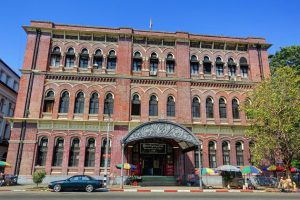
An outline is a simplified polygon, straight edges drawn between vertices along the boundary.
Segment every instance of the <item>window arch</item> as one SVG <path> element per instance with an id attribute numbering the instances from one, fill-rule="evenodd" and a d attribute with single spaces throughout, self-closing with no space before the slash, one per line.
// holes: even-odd
<path id="1" fill-rule="evenodd" d="M 62 138 L 57 138 L 55 144 L 53 156 L 53 161 L 52 165 L 55 166 L 61 166 L 62 164 L 63 157 L 64 145 L 64 139 Z"/>
<path id="2" fill-rule="evenodd" d="M 79 160 L 80 146 L 80 142 L 79 138 L 74 138 L 71 143 L 70 153 L 69 158 L 69 165 L 70 167 L 74 167 L 78 166 Z"/>
<path id="3" fill-rule="evenodd" d="M 37 158 L 36 165 L 41 166 L 45 166 L 47 158 L 48 146 L 48 138 L 46 137 L 41 137 L 39 143 L 37 153 Z"/>
<path id="4" fill-rule="evenodd" d="M 192 103 L 192 116 L 196 118 L 199 118 L 200 116 L 200 101 L 198 97 L 194 97 Z"/>
<path id="5" fill-rule="evenodd" d="M 117 59 L 115 50 L 111 50 L 108 55 L 107 60 L 107 69 L 110 70 L 115 70 L 116 68 L 116 63 Z"/>
<path id="6" fill-rule="evenodd" d="M 228 74 L 231 78 L 232 77 L 236 76 L 236 64 L 233 59 L 233 58 L 230 57 L 228 60 L 228 64 L 227 62 L 228 66 Z"/>
<path id="7" fill-rule="evenodd" d="M 87 141 L 85 156 L 85 167 L 94 167 L 95 165 L 95 139 L 93 138 L 89 138 Z"/>
<path id="8" fill-rule="evenodd" d="M 233 119 L 240 119 L 239 108 L 239 103 L 237 99 L 233 99 L 232 102 L 232 109 Z"/>
<path id="9" fill-rule="evenodd" d="M 190 61 L 191 74 L 193 75 L 197 75 L 199 72 L 199 62 L 196 56 L 194 55 L 192 55 Z"/>
<path id="10" fill-rule="evenodd" d="M 78 114 L 82 114 L 84 110 L 84 96 L 83 92 L 78 92 L 75 99 L 75 104 L 74 113 Z"/>
<path id="11" fill-rule="evenodd" d="M 64 91 L 61 96 L 60 100 L 60 104 L 59 113 L 68 113 L 69 103 L 69 95 L 68 91 Z"/>
<path id="12" fill-rule="evenodd" d="M 214 114 L 213 103 L 213 99 L 210 97 L 209 96 L 206 100 L 206 118 L 214 118 Z"/>
<path id="13" fill-rule="evenodd" d="M 175 101 L 174 97 L 170 96 L 169 96 L 167 100 L 167 116 L 175 116 Z"/>
<path id="14" fill-rule="evenodd" d="M 99 101 L 98 94 L 99 93 L 95 92 L 91 95 L 90 99 L 89 112 L 89 114 L 98 114 L 99 106 Z"/>
<path id="15" fill-rule="evenodd" d="M 217 76 L 223 76 L 224 74 L 224 69 L 223 65 L 224 63 L 222 61 L 221 57 L 217 57 L 216 60 L 216 72 Z"/>
<path id="16" fill-rule="evenodd" d="M 203 66 L 204 74 L 210 75 L 212 71 L 211 72 L 212 65 L 211 67 L 211 62 L 208 56 L 204 56 L 203 62 Z"/>
<path id="17" fill-rule="evenodd" d="M 224 98 L 220 98 L 219 101 L 219 114 L 220 118 L 227 118 L 227 114 L 226 101 Z"/>
<path id="18" fill-rule="evenodd" d="M 223 161 L 223 165 L 230 165 L 230 143 L 227 141 L 223 141 L 222 144 Z"/>
<path id="19" fill-rule="evenodd" d="M 244 78 L 248 78 L 248 66 L 247 59 L 245 57 L 241 57 L 239 61 L 240 66 L 241 70 L 241 77 Z"/>
<path id="20" fill-rule="evenodd" d="M 87 68 L 88 66 L 89 58 L 89 54 L 87 49 L 85 48 L 83 48 L 81 52 L 80 57 L 79 67 L 82 68 Z"/>
<path id="21" fill-rule="evenodd" d="M 142 65 L 142 61 L 143 61 L 140 51 L 139 53 L 138 51 L 134 53 L 133 60 L 133 64 L 132 69 L 134 72 L 138 72 L 141 71 Z"/>
<path id="22" fill-rule="evenodd" d="M 95 52 L 94 56 L 93 57 L 93 68 L 96 69 L 100 69 L 102 68 L 103 58 L 102 51 L 99 49 L 98 48 Z"/>
<path id="23" fill-rule="evenodd" d="M 140 98 L 138 94 L 134 94 L 131 101 L 131 110 L 132 108 L 131 113 L 131 115 L 135 115 L 139 116 L 140 114 L 140 109 L 141 103 Z"/>
<path id="24" fill-rule="evenodd" d="M 166 58 L 166 67 L 167 73 L 174 73 L 175 71 L 175 61 L 174 56 L 170 53 L 169 53 Z"/>
<path id="25" fill-rule="evenodd" d="M 58 67 L 60 65 L 61 55 L 60 48 L 58 47 L 54 47 L 51 53 L 51 63 L 50 61 L 51 66 L 56 67 Z"/>
<path id="26" fill-rule="evenodd" d="M 216 142 L 214 141 L 209 141 L 208 146 L 209 150 L 208 148 L 209 152 L 209 167 L 211 168 L 215 168 L 217 167 L 216 154 Z"/>
<path id="27" fill-rule="evenodd" d="M 149 102 L 149 116 L 157 116 L 158 114 L 158 100 L 156 96 L 155 95 L 151 95 Z"/>
<path id="28" fill-rule="evenodd" d="M 74 48 L 70 47 L 67 52 L 66 54 L 66 58 L 65 65 L 67 67 L 74 67 L 75 61 L 75 53 Z"/>
<path id="29" fill-rule="evenodd" d="M 107 139 L 105 138 L 102 139 L 101 148 L 101 152 L 100 167 L 105 167 L 105 159 L 106 155 L 108 158 L 108 162 L 107 166 L 110 167 L 111 155 L 111 139 L 109 139 L 108 144 L 107 143 Z M 106 154 L 106 146 L 107 144 L 108 146 L 108 151 Z"/>
<path id="30" fill-rule="evenodd" d="M 113 95 L 110 93 L 109 92 L 106 96 L 104 103 L 104 114 L 108 114 L 109 115 L 113 114 L 114 100 Z"/>
<path id="31" fill-rule="evenodd" d="M 44 98 L 44 105 L 43 112 L 47 112 L 52 113 L 54 104 L 54 93 L 51 89 L 50 92 L 49 90 Z"/>
<path id="32" fill-rule="evenodd" d="M 158 63 L 158 59 L 157 54 L 153 52 L 150 57 L 150 75 L 157 75 Z"/>
<path id="33" fill-rule="evenodd" d="M 239 166 L 243 166 L 244 164 L 244 159 L 243 152 L 244 148 L 243 147 L 243 143 L 239 141 L 240 142 L 236 142 L 236 155 L 237 165 Z"/>

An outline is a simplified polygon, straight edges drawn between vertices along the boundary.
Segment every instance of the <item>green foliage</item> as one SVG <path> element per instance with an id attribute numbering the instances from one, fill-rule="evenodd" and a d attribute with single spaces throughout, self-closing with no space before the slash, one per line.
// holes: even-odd
<path id="1" fill-rule="evenodd" d="M 300 76 L 297 75 L 297 70 L 289 67 L 283 67 L 277 69 L 271 79 L 266 80 L 256 86 L 252 93 L 250 94 L 251 104 L 245 104 L 244 108 L 247 114 L 251 116 L 251 125 L 247 131 L 247 136 L 253 138 L 255 146 L 251 150 L 255 164 L 260 165 L 266 159 L 270 160 L 274 165 L 276 160 L 282 160 L 285 168 L 290 169 L 292 160 L 296 159 L 300 154 Z"/>
<path id="2" fill-rule="evenodd" d="M 274 73 L 277 68 L 285 66 L 289 66 L 297 70 L 298 75 L 300 75 L 300 46 L 292 46 L 288 47 L 280 48 L 282 49 L 274 54 L 276 55 L 270 55 L 269 58 L 271 60 L 270 65 L 271 70 L 272 74 Z"/>
<path id="3" fill-rule="evenodd" d="M 46 175 L 46 172 L 44 171 L 35 171 L 32 176 L 33 181 L 36 185 L 38 188 L 38 184 L 42 183 L 42 182 Z"/>

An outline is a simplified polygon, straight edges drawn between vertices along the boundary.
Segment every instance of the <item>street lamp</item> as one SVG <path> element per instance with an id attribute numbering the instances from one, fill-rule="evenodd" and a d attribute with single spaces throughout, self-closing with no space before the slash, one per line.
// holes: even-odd
<path id="1" fill-rule="evenodd" d="M 110 104 L 112 101 L 112 99 L 111 98 L 107 98 L 105 101 L 105 107 L 107 112 L 108 118 L 107 128 L 106 141 L 105 156 L 105 162 L 104 179 L 104 184 L 105 188 L 107 188 L 108 182 L 108 178 L 107 174 L 108 168 L 108 157 L 110 141 L 109 139 L 110 123 L 111 114 L 110 111 Z"/>

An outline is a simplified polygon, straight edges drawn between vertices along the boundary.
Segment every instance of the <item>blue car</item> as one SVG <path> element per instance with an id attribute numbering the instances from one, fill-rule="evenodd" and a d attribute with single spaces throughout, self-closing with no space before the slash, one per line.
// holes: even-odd
<path id="1" fill-rule="evenodd" d="M 69 190 L 84 190 L 87 192 L 92 192 L 96 189 L 104 187 L 103 186 L 103 180 L 97 180 L 90 176 L 84 175 L 76 175 L 64 180 L 62 180 L 50 182 L 51 183 L 47 186 L 51 189 L 53 189 L 53 191 L 58 192 Z"/>

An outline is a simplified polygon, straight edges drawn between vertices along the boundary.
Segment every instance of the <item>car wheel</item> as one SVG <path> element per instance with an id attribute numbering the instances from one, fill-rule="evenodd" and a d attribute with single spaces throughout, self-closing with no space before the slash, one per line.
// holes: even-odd
<path id="1" fill-rule="evenodd" d="M 55 186 L 54 184 L 53 190 L 56 192 L 60 192 L 61 190 L 61 185 L 57 184 Z"/>
<path id="2" fill-rule="evenodd" d="M 87 185 L 85 189 L 87 193 L 88 192 L 92 192 L 94 189 L 93 185 Z"/>

